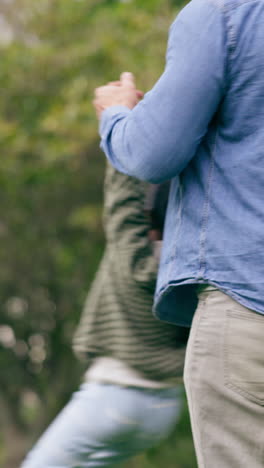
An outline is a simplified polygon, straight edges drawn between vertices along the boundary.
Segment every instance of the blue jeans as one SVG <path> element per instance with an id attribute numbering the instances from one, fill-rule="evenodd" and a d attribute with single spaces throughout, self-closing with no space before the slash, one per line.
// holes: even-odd
<path id="1" fill-rule="evenodd" d="M 75 468 L 110 467 L 139 453 L 155 445 L 169 433 L 177 421 L 180 413 L 181 405 L 181 388 L 175 388 L 154 390 L 95 383 L 87 383 L 82 385 L 79 391 L 75 393 L 70 401 L 46 431 L 24 461 L 21 468 Z"/>

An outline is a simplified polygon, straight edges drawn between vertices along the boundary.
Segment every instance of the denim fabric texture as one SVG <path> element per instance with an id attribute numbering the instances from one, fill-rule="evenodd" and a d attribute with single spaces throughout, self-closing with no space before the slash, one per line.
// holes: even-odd
<path id="1" fill-rule="evenodd" d="M 75 393 L 70 401 L 48 428 L 22 464 L 20 468 L 103 468 L 114 467 L 119 463 L 144 451 L 161 441 L 171 431 L 178 420 L 182 405 L 182 388 L 176 388 L 152 390 L 97 383 L 87 383 L 82 385 L 79 391 Z"/>
<path id="2" fill-rule="evenodd" d="M 215 286 L 246 307 L 264 314 L 264 204 L 263 200 L 264 184 L 264 0 L 192 0 L 178 15 L 170 30 L 165 71 L 153 88 L 133 110 L 120 106 L 113 106 L 104 111 L 100 126 L 101 146 L 109 160 L 118 170 L 145 180 L 156 183 L 172 179 L 162 255 L 155 300 L 155 314 L 163 320 L 189 326 L 197 303 L 194 284 L 207 283 Z"/>

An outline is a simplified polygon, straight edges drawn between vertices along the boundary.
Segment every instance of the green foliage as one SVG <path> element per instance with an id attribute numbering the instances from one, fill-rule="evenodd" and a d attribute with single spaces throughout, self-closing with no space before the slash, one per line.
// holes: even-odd
<path id="1" fill-rule="evenodd" d="M 37 5 L 32 1 L 28 0 L 24 2 L 25 11 L 24 26 L 27 32 L 24 42 L 17 41 L 2 49 L 1 56 L 0 86 L 7 91 L 2 98 L 0 104 L 1 115 L 0 126 L 3 154 L 15 155 L 30 152 L 48 160 L 67 157 L 85 152 L 89 142 L 97 135 L 97 128 L 91 103 L 93 89 L 106 81 L 116 79 L 122 70 L 129 69 L 134 71 L 138 79 L 139 86 L 146 90 L 153 84 L 163 68 L 165 47 L 168 26 L 175 14 L 168 1 L 133 1 L 126 3 L 111 1 L 38 0 Z M 32 3 L 33 9 L 29 14 L 28 8 Z"/>
<path id="2" fill-rule="evenodd" d="M 0 42 L 1 67 L 0 72 L 1 97 L 0 102 L 0 178 L 1 188 L 0 211 L 0 297 L 1 301 L 0 320 L 0 420 L 5 430 L 0 439 L 0 466 L 15 468 L 29 444 L 65 403 L 72 391 L 78 386 L 82 370 L 71 352 L 71 338 L 82 308 L 85 297 L 103 249 L 103 237 L 101 223 L 102 186 L 104 161 L 98 147 L 97 124 L 91 104 L 94 88 L 118 77 L 123 70 L 134 71 L 139 87 L 145 91 L 151 87 L 163 69 L 168 28 L 181 2 L 165 0 L 53 0 L 14 0 L 0 3 L 0 11 L 14 38 L 9 42 Z M 173 437 L 162 447 L 128 465 L 146 468 L 163 465 L 185 468 L 194 466 L 189 426 L 185 429 L 182 422 Z M 180 459 L 179 452 L 186 454 Z"/>

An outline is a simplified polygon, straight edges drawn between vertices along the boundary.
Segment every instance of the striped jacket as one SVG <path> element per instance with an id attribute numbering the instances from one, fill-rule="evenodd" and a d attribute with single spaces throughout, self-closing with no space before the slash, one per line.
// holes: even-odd
<path id="1" fill-rule="evenodd" d="M 86 301 L 80 323 L 74 336 L 73 345 L 75 352 L 81 357 L 86 359 L 89 366 L 94 357 L 107 356 L 116 358 L 123 361 L 146 377 L 157 380 L 166 380 L 182 375 L 185 346 L 182 333 L 177 327 L 157 321 L 152 314 L 152 306 L 158 265 L 153 252 L 153 246 L 148 237 L 150 222 L 144 210 L 145 196 L 148 184 L 120 173 L 108 164 L 105 181 L 104 225 L 106 240 L 105 251 Z"/>

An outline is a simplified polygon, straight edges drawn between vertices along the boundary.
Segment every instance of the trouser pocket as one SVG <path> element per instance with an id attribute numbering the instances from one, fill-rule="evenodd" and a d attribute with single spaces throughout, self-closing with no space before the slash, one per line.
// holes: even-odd
<path id="1" fill-rule="evenodd" d="M 233 309 L 227 311 L 226 320 L 225 345 L 225 385 L 249 400 L 260 405 L 264 405 L 264 316 L 238 305 L 237 310 Z"/>

